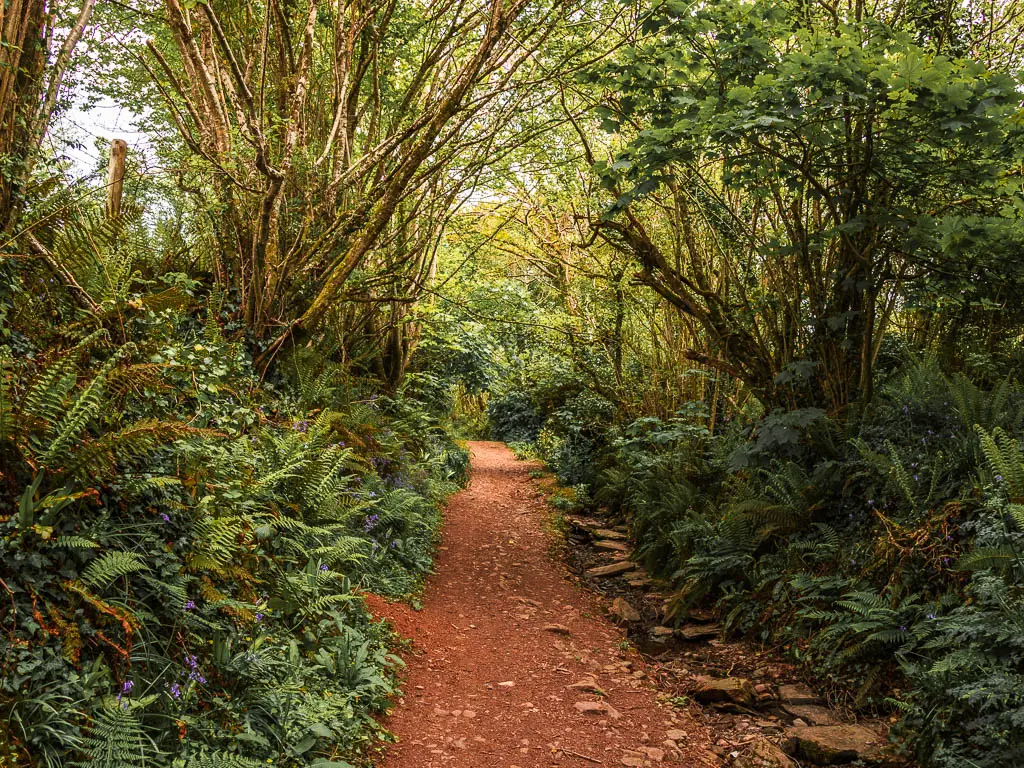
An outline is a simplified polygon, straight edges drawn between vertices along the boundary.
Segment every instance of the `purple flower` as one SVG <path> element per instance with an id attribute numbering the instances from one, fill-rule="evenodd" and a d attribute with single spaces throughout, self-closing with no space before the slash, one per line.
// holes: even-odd
<path id="1" fill-rule="evenodd" d="M 259 612 L 255 614 L 255 620 L 257 623 L 261 621 L 264 617 L 264 614 L 261 612 Z"/>
<path id="2" fill-rule="evenodd" d="M 378 525 L 379 521 L 379 516 L 376 514 L 365 517 L 363 529 L 366 532 L 370 532 Z"/>
<path id="3" fill-rule="evenodd" d="M 206 680 L 198 670 L 198 663 L 196 657 L 188 653 L 185 658 L 185 662 L 189 669 L 188 678 L 189 680 L 201 683 L 206 683 Z"/>
<path id="4" fill-rule="evenodd" d="M 907 632 L 907 626 L 901 626 L 900 629 L 901 632 Z"/>
<path id="5" fill-rule="evenodd" d="M 929 613 L 928 615 L 927 613 L 927 618 L 932 620 L 936 619 L 936 615 L 933 613 Z"/>
<path id="6" fill-rule="evenodd" d="M 187 600 L 184 606 L 184 610 L 187 612 L 195 609 L 197 604 L 192 600 Z"/>
<path id="7" fill-rule="evenodd" d="M 180 699 L 182 694 L 180 685 L 176 682 L 170 684 L 169 688 L 169 692 L 173 699 Z"/>
<path id="8" fill-rule="evenodd" d="M 134 682 L 129 679 L 123 682 L 122 687 L 122 693 L 128 693 L 132 690 L 134 686 Z"/>
<path id="9" fill-rule="evenodd" d="M 1004 479 L 1002 475 L 995 475 L 995 478 L 994 478 L 997 483 L 1002 483 Z"/>
<path id="10" fill-rule="evenodd" d="M 307 432 L 309 427 L 309 422 L 306 420 L 298 420 L 293 425 L 293 429 L 302 433 Z"/>
<path id="11" fill-rule="evenodd" d="M 319 568 L 320 572 L 326 572 L 330 569 L 329 568 L 326 564 L 321 564 Z"/>
<path id="12" fill-rule="evenodd" d="M 868 501 L 867 499 L 867 504 L 869 507 L 874 506 L 874 501 L 873 499 L 869 499 Z"/>
<path id="13" fill-rule="evenodd" d="M 161 519 L 166 523 L 170 523 L 171 519 L 169 515 L 165 513 L 161 513 Z"/>

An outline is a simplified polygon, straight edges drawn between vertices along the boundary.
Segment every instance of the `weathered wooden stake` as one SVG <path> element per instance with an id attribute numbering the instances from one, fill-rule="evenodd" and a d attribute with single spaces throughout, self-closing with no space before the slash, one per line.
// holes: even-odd
<path id="1" fill-rule="evenodd" d="M 111 143 L 107 184 L 107 218 L 115 218 L 120 214 L 127 149 L 127 143 L 121 139 L 114 139 Z"/>

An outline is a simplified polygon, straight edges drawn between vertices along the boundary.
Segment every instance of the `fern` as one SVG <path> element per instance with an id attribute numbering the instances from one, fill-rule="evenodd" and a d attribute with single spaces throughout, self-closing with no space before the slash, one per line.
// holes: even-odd
<path id="1" fill-rule="evenodd" d="M 128 349 L 123 347 L 106 361 L 92 380 L 78 395 L 70 405 L 65 415 L 55 427 L 56 433 L 38 460 L 44 464 L 49 464 L 62 455 L 65 449 L 78 439 L 91 420 L 98 415 L 102 407 L 102 398 L 107 377 Z"/>
<path id="2" fill-rule="evenodd" d="M 916 513 L 918 509 L 918 502 L 911 476 L 901 461 L 897 447 L 890 441 L 886 439 L 885 444 L 891 459 L 891 473 L 897 488 L 903 496 L 910 509 Z"/>
<path id="3" fill-rule="evenodd" d="M 119 551 L 105 552 L 90 562 L 81 576 L 81 582 L 94 589 L 102 589 L 117 579 L 127 575 L 149 569 L 142 557 L 136 553 Z"/>
<path id="4" fill-rule="evenodd" d="M 100 547 L 100 544 L 92 540 L 79 536 L 69 535 L 59 537 L 53 542 L 57 546 L 72 549 L 95 549 Z"/>
<path id="5" fill-rule="evenodd" d="M 982 453 L 986 461 L 991 479 L 999 478 L 1005 484 L 1012 499 L 1024 499 L 1024 456 L 1017 441 L 1012 438 L 1001 427 L 997 427 L 989 433 L 979 426 L 975 426 L 980 441 Z"/>
<path id="6" fill-rule="evenodd" d="M 188 768 L 266 768 L 266 764 L 240 755 L 219 751 L 188 757 Z"/>
<path id="7" fill-rule="evenodd" d="M 94 716 L 90 730 L 84 740 L 83 751 L 87 759 L 79 765 L 91 768 L 137 768 L 148 763 L 148 758 L 154 757 L 158 752 L 150 737 L 146 733 L 140 720 L 133 708 L 126 703 L 123 707 L 120 703 L 114 703 L 99 710 Z"/>
<path id="8" fill-rule="evenodd" d="M 1002 570 L 1014 566 L 1021 561 L 1021 553 L 1014 547 L 1009 544 L 997 547 L 980 547 L 973 550 L 962 557 L 957 564 L 960 569 L 969 571 Z"/>

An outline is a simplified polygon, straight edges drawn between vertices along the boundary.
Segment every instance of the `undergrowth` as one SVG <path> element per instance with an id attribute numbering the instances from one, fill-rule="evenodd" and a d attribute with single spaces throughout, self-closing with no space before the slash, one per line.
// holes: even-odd
<path id="1" fill-rule="evenodd" d="M 1024 457 L 1018 441 L 1024 434 L 1024 394 L 1010 376 L 984 388 L 962 375 L 948 376 L 927 362 L 908 364 L 891 375 L 872 408 L 852 431 L 843 431 L 819 409 L 770 414 L 763 419 L 708 420 L 711 403 L 693 403 L 671 418 L 644 417 L 624 422 L 610 416 L 599 401 L 575 396 L 552 408 L 533 446 L 517 446 L 518 453 L 537 453 L 553 470 L 578 508 L 599 508 L 627 523 L 638 556 L 647 569 L 674 585 L 677 617 L 698 606 L 714 606 L 730 631 L 781 647 L 820 681 L 834 701 L 866 714 L 895 713 L 901 717 L 893 738 L 925 766 L 1001 768 L 1024 761 L 1020 728 L 1024 720 L 1024 649 L 1021 645 L 1024 572 Z"/>
<path id="2" fill-rule="evenodd" d="M 58 766 L 345 766 L 362 760 L 373 743 L 387 736 L 377 720 L 396 693 L 401 663 L 391 652 L 390 633 L 366 611 L 362 590 L 402 597 L 415 591 L 431 567 L 441 501 L 464 481 L 469 456 L 439 427 L 441 416 L 401 389 L 389 394 L 310 349 L 284 355 L 262 374 L 253 364 L 251 347 L 232 321 L 231 299 L 182 274 L 162 274 L 145 281 L 129 267 L 110 288 L 105 315 L 83 314 L 58 290 L 39 296 L 30 289 L 40 270 L 3 266 L 5 327 L 0 352 L 0 572 L 4 608 L 0 620 L 0 765 Z M 65 320 L 48 326 L 31 322 L 40 310 Z"/>

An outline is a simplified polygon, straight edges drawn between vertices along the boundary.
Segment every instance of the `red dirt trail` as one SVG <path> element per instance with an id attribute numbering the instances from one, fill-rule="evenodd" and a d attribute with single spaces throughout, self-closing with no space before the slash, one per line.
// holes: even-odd
<path id="1" fill-rule="evenodd" d="M 474 442 L 472 448 L 472 485 L 451 498 L 436 573 L 428 579 L 422 612 L 373 598 L 371 608 L 413 641 L 405 693 L 385 725 L 399 738 L 378 763 L 379 768 L 538 768 L 542 766 L 630 766 L 683 765 L 699 768 L 721 764 L 708 749 L 708 735 L 704 727 L 659 699 L 640 656 L 619 646 L 625 634 L 602 616 L 598 598 L 569 582 L 566 568 L 549 554 L 554 537 L 544 528 L 549 512 L 528 474 L 531 465 L 517 461 L 502 443 Z M 580 712 L 577 703 L 605 701 L 609 708 L 603 712 Z M 606 698 L 569 685 L 589 681 L 607 693 Z M 570 634 L 551 630 L 552 624 L 563 625 Z"/>

